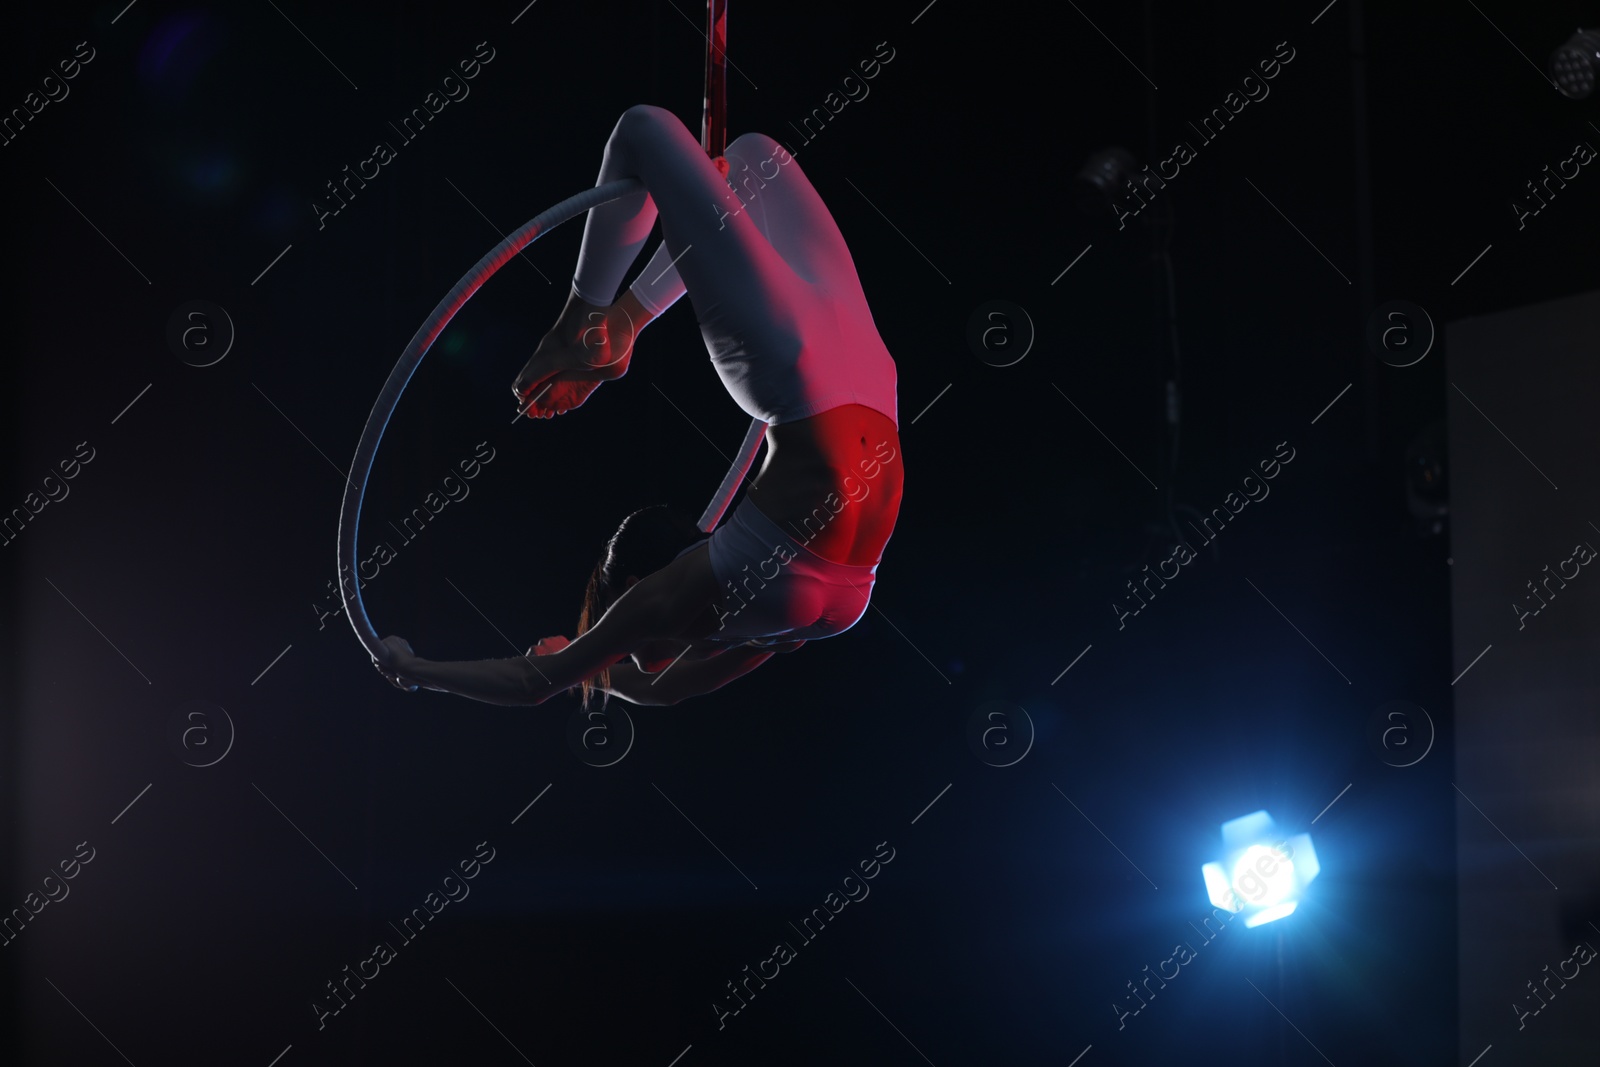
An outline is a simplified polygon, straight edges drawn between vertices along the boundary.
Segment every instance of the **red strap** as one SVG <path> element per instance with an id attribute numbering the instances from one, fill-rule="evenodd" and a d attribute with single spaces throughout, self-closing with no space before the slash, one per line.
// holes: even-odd
<path id="1" fill-rule="evenodd" d="M 719 160 L 719 167 L 726 177 L 727 164 L 721 160 L 727 143 L 726 100 L 726 42 L 727 0 L 707 0 L 708 12 L 707 53 L 702 131 L 702 148 L 714 159 Z"/>

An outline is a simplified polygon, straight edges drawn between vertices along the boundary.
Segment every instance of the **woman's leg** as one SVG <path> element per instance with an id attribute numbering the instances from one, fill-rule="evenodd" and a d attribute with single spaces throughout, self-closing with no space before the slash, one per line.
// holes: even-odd
<path id="1" fill-rule="evenodd" d="M 659 211 L 669 266 L 640 273 L 646 287 L 669 281 L 673 274 L 694 300 L 703 328 L 729 316 L 747 324 L 781 304 L 797 279 L 794 273 L 761 232 L 752 216 L 680 120 L 663 109 L 641 105 L 625 111 L 609 139 L 597 184 L 630 177 L 642 179 L 647 191 L 592 209 L 587 222 L 573 286 L 580 299 L 599 306 L 613 303 L 624 275 L 644 243 Z M 661 307 L 662 300 L 646 301 Z"/>
<path id="2" fill-rule="evenodd" d="M 640 105 L 624 112 L 609 138 L 597 184 L 632 177 L 642 179 L 647 191 L 596 207 L 588 216 L 568 310 L 514 386 L 525 398 L 550 387 L 537 413 L 562 412 L 580 404 L 599 382 L 623 374 L 640 318 L 654 317 L 688 292 L 708 347 L 714 352 L 724 345 L 777 352 L 798 345 L 806 316 L 819 314 L 819 297 L 830 321 L 851 326 L 853 332 L 877 336 L 855 266 L 838 226 L 798 164 L 779 143 L 764 134 L 744 134 L 728 146 L 729 177 L 725 180 L 681 122 L 664 109 Z M 664 241 L 628 291 L 646 316 L 616 315 L 616 291 L 649 234 L 659 211 Z"/>
<path id="3" fill-rule="evenodd" d="M 614 303 L 617 289 L 659 214 L 663 230 L 662 263 L 640 274 L 645 287 L 660 286 L 661 295 L 640 301 L 647 312 L 658 313 L 688 290 L 708 346 L 754 342 L 780 349 L 798 344 L 798 290 L 804 283 L 762 234 L 752 216 L 680 120 L 664 109 L 639 105 L 622 114 L 608 141 L 597 185 L 628 177 L 641 179 L 647 190 L 597 207 L 589 212 L 568 306 L 512 386 L 532 415 L 545 416 L 576 408 L 601 382 L 624 374 L 638 322 L 620 321 Z"/>
<path id="4" fill-rule="evenodd" d="M 765 134 L 745 133 L 728 145 L 725 155 L 730 167 L 727 181 L 732 184 L 744 214 L 797 276 L 811 283 L 819 282 L 840 296 L 861 290 L 850 252 L 830 212 L 793 157 L 777 142 Z M 630 292 L 654 316 L 660 315 L 683 295 L 687 287 L 671 261 L 671 251 L 664 241 L 630 287 Z"/>

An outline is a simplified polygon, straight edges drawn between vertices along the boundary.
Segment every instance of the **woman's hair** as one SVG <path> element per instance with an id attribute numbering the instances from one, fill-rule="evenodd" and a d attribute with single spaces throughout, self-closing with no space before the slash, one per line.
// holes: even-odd
<path id="1" fill-rule="evenodd" d="M 683 513 L 664 505 L 653 505 L 628 514 L 607 542 L 588 580 L 576 629 L 575 640 L 593 627 L 623 593 L 629 577 L 643 578 L 671 563 L 677 555 L 705 534 Z M 596 689 L 602 690 L 601 707 L 606 703 L 604 691 L 610 684 L 609 668 L 581 683 L 583 708 L 591 707 Z"/>

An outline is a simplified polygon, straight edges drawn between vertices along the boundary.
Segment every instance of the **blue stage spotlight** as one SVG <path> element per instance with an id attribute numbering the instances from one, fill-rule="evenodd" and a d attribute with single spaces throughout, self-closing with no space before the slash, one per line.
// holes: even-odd
<path id="1" fill-rule="evenodd" d="M 1220 861 L 1203 864 L 1202 873 L 1210 900 L 1214 906 L 1245 915 L 1245 927 L 1255 927 L 1292 914 L 1305 888 L 1321 870 L 1309 834 L 1303 833 L 1284 840 L 1276 834 L 1273 818 L 1264 810 L 1226 822 L 1222 827 L 1223 853 Z"/>

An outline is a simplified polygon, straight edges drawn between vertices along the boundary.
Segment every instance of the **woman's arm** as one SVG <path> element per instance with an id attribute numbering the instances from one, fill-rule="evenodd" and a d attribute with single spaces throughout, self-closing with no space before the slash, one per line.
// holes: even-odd
<path id="1" fill-rule="evenodd" d="M 717 590 L 706 550 L 693 551 L 632 585 L 590 631 L 556 651 L 545 655 L 471 661 L 431 661 L 415 656 L 405 642 L 395 637 L 385 640 L 391 655 L 378 668 L 396 684 L 410 683 L 504 706 L 537 705 L 611 666 L 650 640 L 675 637 L 704 614 L 706 607 L 716 598 Z"/>
<path id="2" fill-rule="evenodd" d="M 397 661 L 392 671 L 403 680 L 408 680 L 429 689 L 450 693 L 501 706 L 517 706 L 535 703 L 528 698 L 528 677 L 537 667 L 527 656 L 473 661 L 434 661 L 412 656 Z"/>
<path id="3" fill-rule="evenodd" d="M 612 667 L 609 694 L 637 705 L 666 706 L 713 691 L 754 670 L 778 651 L 787 651 L 805 642 L 794 642 L 776 649 L 740 645 L 708 658 L 696 660 L 685 659 L 656 674 L 648 674 L 638 670 L 630 661 Z"/>
<path id="4" fill-rule="evenodd" d="M 408 641 L 391 635 L 381 641 L 387 652 L 382 659 L 373 661 L 384 677 L 399 688 L 410 692 L 421 688 L 454 693 L 485 702 L 505 706 L 524 704 L 527 688 L 524 676 L 529 667 L 539 670 L 530 657 L 542 654 L 542 641 L 522 657 L 480 661 L 432 661 L 416 656 Z"/>
<path id="5" fill-rule="evenodd" d="M 531 703 L 537 703 L 566 690 L 612 666 L 650 641 L 667 638 L 687 639 L 686 630 L 705 617 L 707 607 L 718 598 L 718 586 L 710 567 L 708 550 L 701 546 L 633 584 L 589 631 L 556 652 L 538 657 L 538 677 L 529 672 Z"/>

